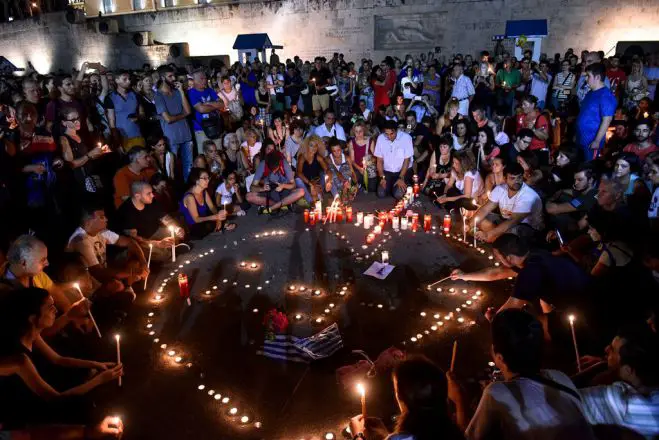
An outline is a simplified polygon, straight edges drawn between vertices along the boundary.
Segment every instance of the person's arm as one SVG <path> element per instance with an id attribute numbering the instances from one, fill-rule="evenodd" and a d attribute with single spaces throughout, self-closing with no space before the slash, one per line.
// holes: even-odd
<path id="1" fill-rule="evenodd" d="M 299 154 L 297 161 L 296 173 L 296 177 L 302 180 L 304 184 L 310 187 L 311 183 L 306 177 L 303 173 L 303 162 L 301 161 L 305 160 L 303 156 Z"/>
<path id="2" fill-rule="evenodd" d="M 74 84 L 76 91 L 80 91 L 81 85 L 84 78 L 85 73 L 88 68 L 88 63 L 86 60 L 82 65 L 75 78 L 74 79 Z"/>
<path id="3" fill-rule="evenodd" d="M 89 162 L 92 159 L 91 152 L 90 152 L 78 159 L 74 159 L 68 140 L 65 136 L 60 136 L 60 143 L 62 150 L 62 154 L 64 161 L 68 163 L 71 168 L 75 169 L 83 166 Z"/>
<path id="4" fill-rule="evenodd" d="M 519 224 L 532 213 L 528 212 L 526 213 L 512 213 L 511 218 L 505 220 L 494 228 L 488 232 L 480 231 L 477 234 L 482 237 L 485 241 L 489 242 L 493 242 L 497 238 L 515 226 Z"/>
<path id="5" fill-rule="evenodd" d="M 477 218 L 481 220 L 486 218 L 494 209 L 498 207 L 498 203 L 492 201 L 488 199 L 487 203 L 481 206 L 474 214 L 470 223 L 470 227 L 473 228 L 475 219 Z"/>
<path id="6" fill-rule="evenodd" d="M 110 129 L 114 129 L 116 128 L 116 124 L 115 111 L 113 108 L 107 108 L 106 111 L 106 115 Z"/>
<path id="7" fill-rule="evenodd" d="M 101 86 L 101 91 L 99 95 L 99 99 L 102 103 L 104 101 L 106 97 L 109 92 L 110 87 L 109 86 L 109 82 L 107 78 L 107 76 L 105 72 L 101 72 L 100 74 Z"/>
<path id="8" fill-rule="evenodd" d="M 549 134 L 547 129 L 549 125 L 548 120 L 547 122 L 545 117 L 542 115 L 538 117 L 538 118 L 542 117 L 546 122 L 547 123 L 543 126 L 536 128 L 534 123 L 534 126 L 530 127 L 533 132 L 534 136 L 543 141 L 547 140 L 549 138 Z"/>
<path id="9" fill-rule="evenodd" d="M 60 367 L 87 369 L 100 369 L 105 370 L 108 366 L 99 362 L 62 356 L 54 350 L 45 342 L 41 336 L 38 336 L 34 343 L 35 348 L 51 363 Z"/>
<path id="10" fill-rule="evenodd" d="M 595 138 L 590 145 L 590 149 L 599 149 L 601 141 L 604 138 L 612 120 L 612 116 L 604 116 L 601 122 Z"/>
<path id="11" fill-rule="evenodd" d="M 119 236 L 119 238 L 114 244 L 119 247 L 128 248 L 129 254 L 137 258 L 142 266 L 146 268 L 147 262 L 145 256 L 142 249 L 134 239 L 124 236 Z"/>
<path id="12" fill-rule="evenodd" d="M 436 153 L 433 151 L 430 158 L 430 166 L 424 180 L 422 184 L 422 188 L 426 186 L 428 181 L 432 175 L 434 180 L 436 173 Z"/>
<path id="13" fill-rule="evenodd" d="M 577 210 L 572 204 L 568 202 L 564 203 L 558 203 L 548 202 L 545 207 L 548 214 L 553 215 L 558 215 L 560 214 L 576 212 Z"/>

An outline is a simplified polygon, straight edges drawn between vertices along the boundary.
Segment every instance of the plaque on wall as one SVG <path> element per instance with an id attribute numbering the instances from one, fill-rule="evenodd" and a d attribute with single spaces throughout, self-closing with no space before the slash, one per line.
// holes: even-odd
<path id="1" fill-rule="evenodd" d="M 374 21 L 374 46 L 375 50 L 387 50 L 404 49 L 427 48 L 441 45 L 446 27 L 447 16 L 447 12 L 435 12 L 424 14 L 401 14 L 381 16 L 376 15 Z"/>

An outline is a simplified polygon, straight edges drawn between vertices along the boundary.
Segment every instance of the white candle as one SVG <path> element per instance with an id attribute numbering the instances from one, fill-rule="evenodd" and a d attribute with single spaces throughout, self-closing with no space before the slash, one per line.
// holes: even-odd
<path id="1" fill-rule="evenodd" d="M 377 235 L 381 233 L 382 231 L 382 227 L 381 229 L 380 225 L 376 225 L 374 229 L 374 233 Z"/>
<path id="2" fill-rule="evenodd" d="M 317 213 L 321 213 L 322 215 L 322 203 L 320 200 L 315 202 L 315 209 Z"/>
<path id="3" fill-rule="evenodd" d="M 169 229 L 171 234 L 172 240 L 172 242 L 173 240 L 171 249 L 172 255 L 172 262 L 175 262 L 176 257 L 175 248 L 176 247 L 175 242 L 175 227 L 171 225 L 170 224 Z"/>
<path id="4" fill-rule="evenodd" d="M 389 261 L 389 252 L 387 251 L 383 251 L 381 255 L 382 257 L 382 263 L 388 265 Z"/>
<path id="5" fill-rule="evenodd" d="M 103 338 L 100 331 L 92 314 L 91 310 L 89 310 L 88 314 L 97 334 L 99 338 Z M 85 298 L 81 290 L 79 283 L 77 283 L 77 282 L 73 284 L 74 288 L 78 290 L 81 299 Z"/>
<path id="6" fill-rule="evenodd" d="M 473 232 L 474 238 L 473 236 L 474 244 L 474 248 L 477 248 L 477 241 L 476 237 L 477 227 L 478 217 L 475 217 L 474 220 L 474 225 Z"/>
<path id="7" fill-rule="evenodd" d="M 116 343 L 116 347 L 117 365 L 121 364 L 121 360 L 120 339 L 120 335 L 116 333 L 115 337 Z M 122 378 L 120 375 L 118 378 L 118 386 L 122 387 Z"/>
<path id="8" fill-rule="evenodd" d="M 576 357 L 577 363 L 578 371 L 581 372 L 581 364 L 577 341 L 576 336 L 574 325 L 575 317 L 574 315 L 569 315 L 568 319 L 570 324 L 573 342 Z"/>
<path id="9" fill-rule="evenodd" d="M 461 208 L 462 213 L 463 229 L 463 242 L 466 243 L 466 237 L 467 233 L 466 228 L 466 215 L 465 217 L 466 212 L 467 211 Z"/>
<path id="10" fill-rule="evenodd" d="M 400 219 L 398 216 L 394 216 L 392 220 L 392 227 L 394 230 L 398 230 L 400 227 Z"/>
<path id="11" fill-rule="evenodd" d="M 407 230 L 408 226 L 408 218 L 406 217 L 404 217 L 400 220 L 401 230 Z"/>
<path id="12" fill-rule="evenodd" d="M 149 253 L 147 263 L 147 269 L 151 268 L 150 267 L 150 263 L 152 254 L 153 244 L 151 243 L 149 243 Z M 147 275 L 145 277 L 144 284 L 144 288 L 146 291 L 149 273 L 147 271 Z"/>
<path id="13" fill-rule="evenodd" d="M 358 212 L 357 215 L 357 225 L 361 225 L 364 221 L 364 216 L 363 212 Z"/>

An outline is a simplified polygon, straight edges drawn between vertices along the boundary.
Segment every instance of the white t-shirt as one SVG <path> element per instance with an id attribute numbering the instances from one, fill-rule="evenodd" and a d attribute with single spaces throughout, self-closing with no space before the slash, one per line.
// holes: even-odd
<path id="1" fill-rule="evenodd" d="M 256 155 L 260 153 L 262 147 L 262 143 L 257 141 L 253 146 L 249 147 L 249 159 L 252 160 Z M 247 141 L 246 141 L 242 143 L 241 147 L 243 148 L 248 146 Z"/>
<path id="2" fill-rule="evenodd" d="M 408 168 L 412 167 L 413 162 L 412 158 L 414 153 L 412 139 L 410 135 L 398 129 L 397 135 L 393 142 L 383 133 L 378 136 L 374 152 L 374 156 L 383 159 L 383 165 L 384 171 L 388 172 L 399 173 L 402 168 L 404 160 L 410 158 Z"/>
<path id="3" fill-rule="evenodd" d="M 531 88 L 530 94 L 538 99 L 538 101 L 547 101 L 547 93 L 548 87 L 551 82 L 553 78 L 551 74 L 547 73 L 547 81 L 543 81 L 539 74 L 533 73 L 532 77 Z"/>
<path id="4" fill-rule="evenodd" d="M 590 440 L 595 438 L 591 428 L 583 413 L 581 401 L 566 392 L 531 379 L 521 377 L 508 382 L 493 382 L 485 388 L 477 409 L 465 433 L 467 440 L 494 439 L 540 440 L 572 439 Z M 575 391 L 576 387 L 564 373 L 554 370 L 542 370 L 541 375 Z"/>
<path id="5" fill-rule="evenodd" d="M 470 197 L 474 198 L 478 195 L 480 191 L 483 186 L 482 178 L 479 172 L 475 170 L 466 172 L 462 179 L 459 179 L 456 173 L 452 170 L 451 172 L 455 178 L 455 186 L 460 192 L 464 194 L 465 178 L 469 178 L 473 179 L 472 186 L 471 195 Z"/>
<path id="6" fill-rule="evenodd" d="M 654 192 L 652 196 L 650 204 L 648 210 L 648 218 L 655 219 L 659 216 L 659 187 L 657 187 Z"/>
<path id="7" fill-rule="evenodd" d="M 82 227 L 78 227 L 74 232 L 68 241 L 67 250 L 76 252 L 80 254 L 84 263 L 87 268 L 98 265 L 107 268 L 106 244 L 115 244 L 118 240 L 120 236 L 114 232 L 106 229 L 95 236 L 90 236 Z"/>
<path id="8" fill-rule="evenodd" d="M 273 86 L 274 87 L 270 89 L 270 95 L 274 95 L 277 93 L 284 93 L 284 91 L 283 87 L 276 87 L 274 83 L 275 79 L 283 82 L 284 81 L 284 77 L 282 74 L 278 73 L 277 75 L 276 73 L 276 78 L 273 78 L 272 74 L 269 74 L 266 78 L 266 83 Z"/>
<path id="9" fill-rule="evenodd" d="M 314 128 L 314 134 L 320 137 L 332 137 L 336 136 L 338 140 L 346 141 L 345 133 L 343 128 L 340 124 L 336 123 L 328 130 L 324 123 Z"/>
<path id="10" fill-rule="evenodd" d="M 223 182 L 216 188 L 216 193 L 221 195 L 221 200 L 220 202 L 222 205 L 227 204 L 231 204 L 233 201 L 233 196 L 235 193 L 235 187 L 226 188 L 226 184 Z"/>
<path id="11" fill-rule="evenodd" d="M 414 82 L 418 84 L 418 78 L 416 77 L 410 78 L 406 76 L 405 77 L 401 79 L 401 90 L 403 91 L 403 95 L 404 99 L 412 99 L 416 96 L 418 96 L 416 94 L 412 92 L 412 87 L 411 83 Z M 407 84 L 411 85 L 408 87 L 406 87 L 406 83 Z"/>
<path id="12" fill-rule="evenodd" d="M 523 183 L 519 191 L 511 197 L 508 196 L 508 188 L 506 184 L 502 184 L 495 187 L 492 191 L 489 198 L 491 202 L 497 203 L 501 214 L 506 219 L 510 219 L 513 213 L 530 213 L 522 222 L 528 224 L 536 230 L 541 230 L 543 226 L 542 211 L 542 201 L 536 192 L 529 186 Z"/>

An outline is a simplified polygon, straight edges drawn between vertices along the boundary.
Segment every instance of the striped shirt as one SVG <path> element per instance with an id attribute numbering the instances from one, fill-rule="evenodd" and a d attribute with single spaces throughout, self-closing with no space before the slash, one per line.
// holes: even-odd
<path id="1" fill-rule="evenodd" d="M 648 439 L 656 439 L 659 434 L 659 388 L 653 390 L 649 396 L 640 395 L 631 385 L 624 382 L 616 382 L 609 386 L 598 386 L 579 390 L 582 400 L 584 414 L 591 425 L 614 425 L 624 427 L 634 431 Z"/>
<path id="2" fill-rule="evenodd" d="M 468 98 L 475 95 L 474 87 L 472 81 L 468 77 L 463 74 L 456 80 L 453 89 L 451 97 L 456 98 L 459 102 L 459 113 L 464 116 L 469 116 L 469 103 Z"/>

